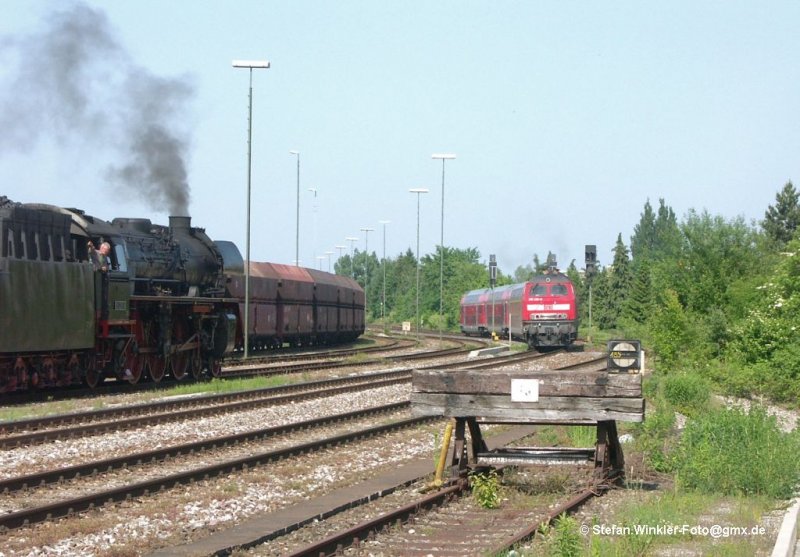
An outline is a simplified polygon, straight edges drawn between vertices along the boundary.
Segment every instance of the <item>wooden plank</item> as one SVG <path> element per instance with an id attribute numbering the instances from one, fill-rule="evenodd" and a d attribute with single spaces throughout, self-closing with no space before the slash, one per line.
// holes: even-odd
<path id="1" fill-rule="evenodd" d="M 510 395 L 493 395 L 426 393 L 411 393 L 412 413 L 417 416 L 478 417 L 487 420 L 527 423 L 542 421 L 592 421 L 615 420 L 634 422 L 642 422 L 644 415 L 644 398 L 554 397 L 544 397 L 535 402 L 512 402 Z"/>
<path id="2" fill-rule="evenodd" d="M 462 370 L 414 370 L 412 377 L 412 392 L 421 393 L 488 394 L 510 394 L 512 379 L 537 379 L 539 383 L 539 396 L 610 397 L 621 397 L 640 398 L 642 394 L 642 379 L 641 374 L 620 373 L 604 371 L 563 371 L 555 370 L 521 371 L 502 370 L 492 371 Z"/>

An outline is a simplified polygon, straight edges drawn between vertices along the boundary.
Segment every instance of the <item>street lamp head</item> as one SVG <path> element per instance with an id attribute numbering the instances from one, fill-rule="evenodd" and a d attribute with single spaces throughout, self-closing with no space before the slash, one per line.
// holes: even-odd
<path id="1" fill-rule="evenodd" d="M 358 238 L 356 237 L 345 237 L 346 241 L 358 241 Z"/>
<path id="2" fill-rule="evenodd" d="M 379 224 L 388 224 L 392 221 L 386 220 L 381 220 L 380 219 Z"/>
<path id="3" fill-rule="evenodd" d="M 360 228 L 361 231 L 366 232 L 370 232 L 375 230 L 372 228 Z"/>
<path id="4" fill-rule="evenodd" d="M 308 191 L 313 192 L 315 197 L 317 196 L 318 190 L 315 188 L 308 188 Z"/>
<path id="5" fill-rule="evenodd" d="M 456 158 L 456 154 L 442 153 L 444 154 L 437 153 L 432 154 L 432 159 L 451 160 Z"/>
<path id="6" fill-rule="evenodd" d="M 299 155 L 300 153 L 299 151 L 295 150 L 290 150 L 289 153 L 293 155 Z"/>
<path id="7" fill-rule="evenodd" d="M 252 69 L 261 68 L 266 69 L 270 68 L 270 62 L 266 60 L 232 60 L 232 67 L 243 68 L 248 68 Z"/>
<path id="8" fill-rule="evenodd" d="M 325 255 L 331 255 L 335 252 L 331 251 L 324 251 Z M 344 247 L 343 245 L 342 247 Z"/>
<path id="9" fill-rule="evenodd" d="M 409 189 L 409 192 L 418 194 L 427 193 L 429 192 L 429 190 L 425 188 L 411 188 L 413 189 Z"/>
<path id="10" fill-rule="evenodd" d="M 338 249 L 344 249 L 348 246 L 340 245 L 336 245 L 335 248 Z"/>

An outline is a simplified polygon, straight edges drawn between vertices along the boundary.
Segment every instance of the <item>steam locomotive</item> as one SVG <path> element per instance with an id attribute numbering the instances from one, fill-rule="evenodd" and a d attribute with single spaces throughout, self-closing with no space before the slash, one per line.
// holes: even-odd
<path id="1" fill-rule="evenodd" d="M 570 346 L 576 339 L 579 323 L 576 293 L 573 284 L 566 275 L 554 271 L 532 277 L 531 281 L 488 289 L 481 289 L 468 292 L 462 297 L 460 308 L 460 327 L 463 334 L 489 336 L 493 333 L 526 342 L 532 349 Z"/>
<path id="2" fill-rule="evenodd" d="M 352 279 L 314 270 L 267 263 L 250 262 L 249 304 L 245 304 L 246 278 L 243 259 L 235 243 L 211 240 L 202 228 L 191 227 L 190 217 L 170 217 L 168 226 L 153 224 L 149 219 L 117 218 L 109 222 L 87 215 L 83 211 L 40 204 L 18 204 L 0 196 L 0 393 L 81 383 L 94 387 L 107 377 L 135 384 L 145 378 L 160 382 L 166 375 L 178 380 L 188 377 L 220 376 L 223 357 L 244 347 L 244 311 L 249 307 L 248 340 L 251 348 L 337 343 L 354 340 L 364 332 L 364 292 Z M 106 269 L 91 264 L 91 249 L 103 242 L 110 243 L 110 266 Z"/>

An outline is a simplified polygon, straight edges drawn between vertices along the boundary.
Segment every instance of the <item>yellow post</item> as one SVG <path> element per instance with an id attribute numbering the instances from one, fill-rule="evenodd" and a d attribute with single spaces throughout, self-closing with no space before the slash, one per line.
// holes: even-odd
<path id="1" fill-rule="evenodd" d="M 434 487 L 440 487 L 443 483 L 442 478 L 446 461 L 453 430 L 453 422 L 452 420 L 447 423 L 444 435 L 440 455 L 435 474 Z"/>

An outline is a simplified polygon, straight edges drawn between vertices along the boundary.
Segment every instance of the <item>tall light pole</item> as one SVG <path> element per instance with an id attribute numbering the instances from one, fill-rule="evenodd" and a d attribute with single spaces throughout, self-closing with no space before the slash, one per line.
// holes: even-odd
<path id="1" fill-rule="evenodd" d="M 455 159 L 457 155 L 453 154 L 435 154 L 432 155 L 432 159 L 440 159 L 442 162 L 442 192 L 441 215 L 440 265 L 440 308 L 439 331 L 439 335 L 440 343 L 442 340 L 443 314 L 443 278 L 444 250 L 443 232 L 444 230 L 444 201 L 445 179 L 445 161 Z"/>
<path id="2" fill-rule="evenodd" d="M 346 237 L 345 240 L 350 242 L 350 246 L 351 268 L 351 278 L 355 279 L 354 272 L 354 255 L 353 253 L 354 243 L 358 241 L 358 237 Z"/>
<path id="3" fill-rule="evenodd" d="M 249 69 L 249 94 L 248 117 L 248 142 L 247 175 L 246 230 L 246 250 L 245 273 L 245 305 L 244 328 L 244 358 L 249 357 L 249 305 L 250 297 L 249 293 L 250 279 L 250 239 L 251 189 L 252 133 L 252 75 L 253 69 L 266 69 L 270 68 L 270 62 L 265 60 L 233 60 L 231 65 L 235 68 L 245 68 Z"/>
<path id="4" fill-rule="evenodd" d="M 385 316 L 386 290 L 386 225 L 392 221 L 386 220 L 382 220 L 378 222 L 383 225 L 383 253 L 382 260 L 383 282 L 382 295 L 381 314 L 381 318 L 385 329 L 386 329 Z"/>
<path id="5" fill-rule="evenodd" d="M 313 238 L 312 253 L 314 257 L 317 257 L 316 251 L 317 233 L 317 205 L 316 201 L 318 190 L 315 188 L 308 188 L 308 191 L 313 193 L 312 211 L 313 227 Z"/>
<path id="6" fill-rule="evenodd" d="M 316 256 L 316 258 L 318 262 L 318 270 L 322 271 L 322 261 L 326 259 L 326 256 L 322 255 L 320 256 Z"/>
<path id="7" fill-rule="evenodd" d="M 328 272 L 332 271 L 331 270 L 331 255 L 335 252 L 329 251 L 324 251 L 326 258 L 327 256 L 328 268 Z"/>
<path id="8" fill-rule="evenodd" d="M 365 301 L 365 323 L 366 319 L 368 310 L 367 299 L 367 294 L 369 275 L 369 266 L 368 243 L 368 238 L 369 232 L 374 231 L 374 228 L 365 227 L 367 228 L 360 228 L 361 231 L 365 233 L 365 281 L 364 285 Z"/>
<path id="9" fill-rule="evenodd" d="M 339 253 L 338 253 L 337 257 L 337 261 L 341 259 L 342 254 L 343 250 L 345 250 L 347 246 L 340 245 L 336 245 L 335 248 Z M 344 272 L 343 269 L 342 272 Z"/>
<path id="10" fill-rule="evenodd" d="M 413 188 L 408 191 L 417 195 L 417 234 L 416 257 L 416 338 L 419 342 L 420 317 L 419 314 L 419 287 L 420 277 L 419 254 L 419 245 L 420 241 L 419 237 L 420 223 L 420 194 L 424 194 L 429 192 L 429 190 L 424 188 Z"/>
<path id="11" fill-rule="evenodd" d="M 296 156 L 297 159 L 296 164 L 296 237 L 296 253 L 295 262 L 296 266 L 299 266 L 299 230 L 300 208 L 300 152 L 296 150 L 290 150 L 289 153 Z"/>

